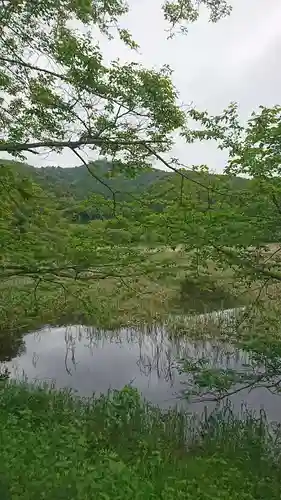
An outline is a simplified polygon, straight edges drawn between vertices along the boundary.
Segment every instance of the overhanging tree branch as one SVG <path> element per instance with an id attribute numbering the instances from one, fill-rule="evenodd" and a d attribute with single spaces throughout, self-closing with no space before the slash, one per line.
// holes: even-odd
<path id="1" fill-rule="evenodd" d="M 181 172 L 176 168 L 173 166 L 168 162 L 152 148 L 149 146 L 148 142 L 144 142 L 146 143 L 143 143 L 144 147 L 154 156 L 168 168 L 193 183 L 194 183 L 207 190 L 209 190 L 209 187 L 198 181 Z"/>
<path id="2" fill-rule="evenodd" d="M 70 85 L 73 85 L 73 79 L 66 74 L 59 73 L 52 70 L 46 68 L 42 68 L 27 62 L 19 58 L 15 59 L 0 56 L 0 61 L 2 61 L 13 65 L 18 66 L 51 76 L 65 82 Z M 96 90 L 89 86 L 85 85 L 86 89 L 97 97 L 108 100 L 115 104 L 124 108 L 129 112 L 133 112 L 133 114 L 142 117 L 147 117 L 147 114 L 136 111 L 129 108 L 122 102 L 117 99 L 113 98 L 110 96 Z M 7 68 L 10 70 L 11 72 L 11 68 Z"/>
<path id="3" fill-rule="evenodd" d="M 220 253 L 222 253 L 230 258 L 233 262 L 239 264 L 237 265 L 242 265 L 252 271 L 252 273 L 258 274 L 265 277 L 273 279 L 277 281 L 281 281 L 281 272 L 271 269 L 265 265 L 256 265 L 252 262 L 246 259 L 241 258 L 237 252 L 233 249 L 228 248 L 223 246 L 219 247 L 211 243 L 212 246 Z"/>
<path id="4" fill-rule="evenodd" d="M 104 144 L 124 146 L 136 145 L 145 146 L 145 147 L 149 144 L 163 143 L 167 141 L 156 141 L 136 140 L 128 141 L 122 140 L 117 138 L 112 140 L 107 138 L 95 137 L 88 137 L 90 138 L 85 138 L 74 141 L 61 141 L 49 140 L 37 142 L 29 143 L 22 143 L 0 142 L 0 151 L 13 153 L 11 152 L 29 151 L 40 148 L 53 148 L 55 149 L 70 148 L 73 150 L 81 146 L 100 145 Z"/>

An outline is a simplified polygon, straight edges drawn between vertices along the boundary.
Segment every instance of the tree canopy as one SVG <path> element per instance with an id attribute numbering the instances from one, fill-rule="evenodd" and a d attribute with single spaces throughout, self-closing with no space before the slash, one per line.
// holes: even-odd
<path id="1" fill-rule="evenodd" d="M 6 151 L 16 156 L 22 155 L 24 151 L 33 151 L 42 146 L 60 151 L 66 146 L 74 151 L 85 144 L 105 155 L 111 155 L 116 162 L 133 168 L 147 164 L 149 155 L 142 145 L 146 141 L 152 142 L 158 151 L 166 151 L 170 145 L 170 133 L 184 125 L 184 114 L 177 105 L 177 93 L 171 81 L 171 70 L 166 65 L 158 71 L 147 69 L 136 63 L 122 64 L 117 60 L 108 65 L 104 62 L 102 52 L 96 37 L 97 31 L 110 38 L 118 36 L 127 45 L 133 49 L 137 48 L 137 44 L 127 30 L 121 26 L 121 17 L 128 12 L 129 6 L 122 0 L 72 2 L 74 1 L 41 0 L 37 2 L 10 0 L 3 0 L 1 12 L 1 71 L 0 75 L 1 95 L 1 119 L 2 125 L 0 151 Z M 163 2 L 164 17 L 172 26 L 196 20 L 199 14 L 198 8 L 200 3 L 210 9 L 211 19 L 215 21 L 229 12 L 225 0 L 196 2 L 181 1 Z"/>

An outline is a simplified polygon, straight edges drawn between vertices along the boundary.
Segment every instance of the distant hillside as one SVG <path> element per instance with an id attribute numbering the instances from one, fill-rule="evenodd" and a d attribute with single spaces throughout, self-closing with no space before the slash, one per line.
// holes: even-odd
<path id="1" fill-rule="evenodd" d="M 51 167 L 36 168 L 24 163 L 6 160 L 0 160 L 2 164 L 11 165 L 18 173 L 31 178 L 47 193 L 52 194 L 59 199 L 60 206 L 65 198 L 66 206 L 70 203 L 79 203 L 95 193 L 108 198 L 112 198 L 112 194 L 108 188 L 91 175 L 85 166 L 80 166 L 71 168 Z M 128 193 L 136 195 L 145 194 L 150 197 L 164 200 L 178 198 L 180 190 L 181 177 L 175 173 L 154 169 L 144 171 L 132 178 L 127 177 L 121 173 L 111 176 L 111 164 L 105 161 L 96 161 L 89 165 L 94 173 L 116 193 L 116 200 L 130 200 Z M 239 192 L 247 187 L 248 180 L 241 178 L 230 178 L 226 176 L 210 174 L 205 175 L 186 170 L 185 175 L 189 177 L 190 181 L 184 180 L 184 191 L 197 199 L 199 194 L 200 198 L 206 198 L 206 190 L 199 184 L 209 185 L 223 181 L 228 185 L 229 193 Z"/>
<path id="2" fill-rule="evenodd" d="M 20 173 L 31 178 L 44 189 L 52 192 L 56 195 L 70 197 L 76 200 L 82 200 L 95 193 L 108 197 L 112 196 L 109 189 L 91 175 L 85 166 L 73 167 L 74 168 L 48 167 L 35 168 L 24 163 L 2 160 L 2 163 L 12 165 Z M 105 161 L 97 161 L 90 164 L 91 169 L 95 175 L 101 179 L 118 194 L 119 199 L 126 198 L 126 193 L 141 193 L 154 183 L 171 175 L 171 173 L 159 170 L 153 169 L 149 171 L 145 171 L 133 178 L 129 178 L 120 173 L 111 177 L 111 164 Z"/>

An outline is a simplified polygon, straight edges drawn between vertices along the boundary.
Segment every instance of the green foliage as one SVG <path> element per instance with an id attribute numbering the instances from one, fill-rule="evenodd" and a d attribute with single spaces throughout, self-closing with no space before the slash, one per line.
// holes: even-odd
<path id="1" fill-rule="evenodd" d="M 139 394 L 130 386 L 97 399 L 83 402 L 63 393 L 6 384 L 3 380 L 0 389 L 1 452 L 0 477 L 3 494 L 10 495 L 14 499 L 89 499 L 93 498 L 152 499 L 217 499 L 234 500 L 238 499 L 253 500 L 259 498 L 274 500 L 279 499 L 280 471 L 275 465 L 280 452 L 277 444 L 273 445 L 264 423 L 249 416 L 244 423 L 223 415 L 214 415 L 197 427 L 188 416 L 172 411 L 163 413 L 142 403 Z M 268 447 L 272 446 L 271 454 Z"/>
<path id="2" fill-rule="evenodd" d="M 96 29 L 110 38 L 120 37 L 123 42 L 132 48 L 137 46 L 127 30 L 119 26 L 119 18 L 129 10 L 124 0 L 93 3 L 63 2 L 41 0 L 35 7 L 28 2 L 4 3 L 1 13 L 1 23 L 3 27 L 3 35 L 1 39 L 1 88 L 3 96 L 1 103 L 1 119 L 3 126 L 0 149 L 16 156 L 40 146 L 52 148 L 61 152 L 64 146 L 76 151 L 77 147 L 87 144 L 99 154 L 113 157 L 124 169 L 139 166 L 151 165 L 142 142 L 153 141 L 159 151 L 165 151 L 170 146 L 170 133 L 183 125 L 185 116 L 178 106 L 176 100 L 177 95 L 170 78 L 171 72 L 166 65 L 158 71 L 147 69 L 136 63 L 122 64 L 117 60 L 108 65 L 104 62 L 100 47 L 90 34 Z"/>
<path id="3" fill-rule="evenodd" d="M 168 151 L 172 141 L 171 133 L 185 125 L 185 114 L 177 104 L 177 94 L 171 79 L 171 70 L 166 64 L 158 70 L 148 69 L 135 62 L 121 63 L 118 59 L 106 65 L 98 42 L 91 34 L 97 31 L 110 39 L 118 38 L 133 51 L 139 46 L 130 33 L 119 21 L 129 10 L 127 3 L 121 0 L 75 2 L 51 0 L 41 0 L 35 4 L 28 2 L 11 2 L 3 0 L 1 15 L 2 35 L 0 45 L 1 49 L 0 68 L 2 140 L 0 150 L 23 157 L 25 151 L 33 151 L 40 147 L 49 147 L 59 152 L 68 147 L 78 156 L 77 148 L 87 145 L 103 156 L 111 157 L 124 171 L 151 165 L 145 144 L 151 142 L 155 144 L 155 151 Z M 165 0 L 162 7 L 165 18 L 173 28 L 184 22 L 194 22 L 198 17 L 198 3 L 184 0 L 172 2 Z M 210 20 L 216 21 L 231 12 L 225 0 L 211 1 L 203 0 L 199 2 L 210 10 Z"/>
<path id="4" fill-rule="evenodd" d="M 200 12 L 200 7 L 207 7 L 210 11 L 210 19 L 212 22 L 216 22 L 222 18 L 229 15 L 232 9 L 231 5 L 225 0 L 201 0 L 197 1 L 189 0 L 165 0 L 163 8 L 165 18 L 172 26 L 170 37 L 174 35 L 174 28 L 178 26 L 183 33 L 187 32 L 187 26 L 190 22 L 194 22 L 199 18 Z"/>
<path id="5" fill-rule="evenodd" d="M 0 169 L 1 180 L 0 184 L 1 204 L 2 209 L 0 222 L 1 240 L 0 252 L 1 264 L 4 268 L 11 268 L 15 271 L 18 266 L 28 270 L 29 266 L 38 266 L 38 262 L 45 263 L 59 263 L 62 259 L 63 243 L 61 239 L 63 235 L 66 235 L 64 222 L 56 208 L 56 202 L 52 196 L 44 191 L 29 179 L 21 177 L 8 166 L 1 164 Z M 9 276 L 14 274 L 10 272 Z"/>
<path id="6" fill-rule="evenodd" d="M 183 304 L 186 303 L 186 311 L 190 313 L 191 311 L 195 312 L 204 313 L 218 310 L 219 311 L 240 306 L 241 302 L 235 296 L 233 292 L 228 286 L 219 284 L 215 278 L 208 274 L 201 273 L 198 276 L 188 275 L 182 280 L 181 287 L 181 300 Z"/>

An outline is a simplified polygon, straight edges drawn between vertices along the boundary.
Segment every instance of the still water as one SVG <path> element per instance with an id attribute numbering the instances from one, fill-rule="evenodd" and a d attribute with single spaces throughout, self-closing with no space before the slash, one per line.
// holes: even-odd
<path id="1" fill-rule="evenodd" d="M 9 370 L 12 378 L 20 379 L 25 378 L 29 381 L 36 381 L 54 383 L 57 388 L 70 388 L 84 396 L 105 393 L 110 389 L 122 389 L 127 383 L 137 388 L 145 399 L 164 408 L 172 406 L 184 407 L 197 413 L 203 412 L 205 403 L 189 403 L 181 397 L 187 375 L 180 375 L 177 368 L 177 360 L 188 356 L 194 359 L 208 358 L 212 366 L 240 369 L 250 361 L 247 353 L 237 350 L 231 345 L 216 341 L 192 341 L 187 338 L 175 338 L 161 326 L 142 330 L 124 329 L 115 332 L 103 331 L 90 327 L 74 325 L 68 327 L 46 328 L 26 335 L 23 339 L 23 344 L 17 355 L 5 364 Z M 231 398 L 235 411 L 239 412 L 242 405 L 258 411 L 262 408 L 266 410 L 269 420 L 281 421 L 281 396 L 274 396 L 265 389 L 260 388 L 249 392 L 243 390 Z M 208 403 L 208 410 L 212 410 L 214 403 Z"/>

